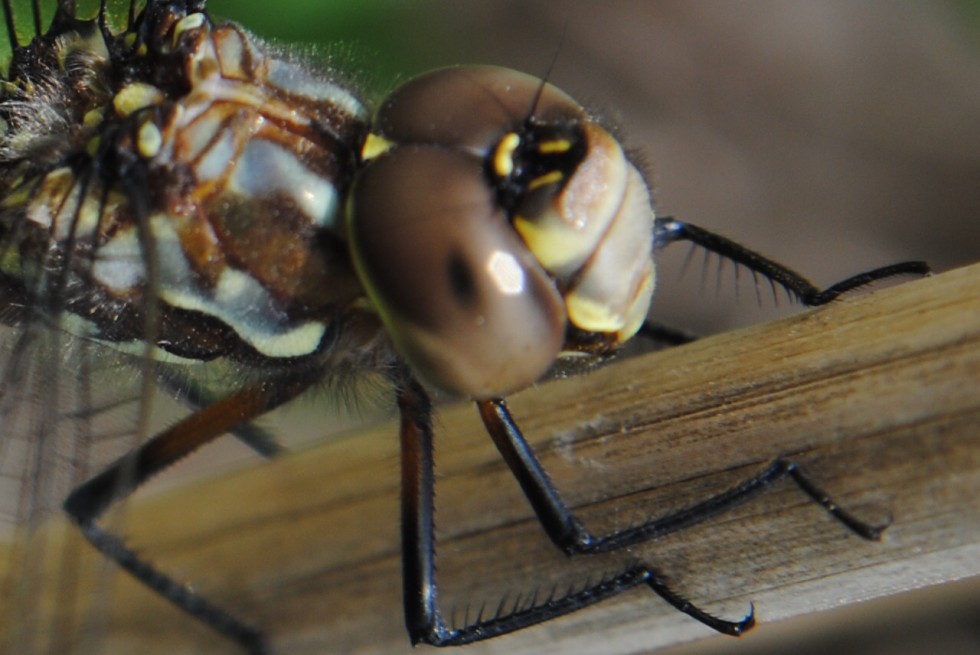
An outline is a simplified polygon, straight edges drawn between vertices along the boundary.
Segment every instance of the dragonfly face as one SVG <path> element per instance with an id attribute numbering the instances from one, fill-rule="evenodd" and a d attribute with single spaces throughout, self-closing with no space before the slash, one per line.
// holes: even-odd
<path id="1" fill-rule="evenodd" d="M 376 117 L 376 133 L 384 152 L 368 161 L 351 193 L 348 222 L 355 263 L 398 348 L 423 376 L 444 387 L 477 398 L 498 397 L 525 387 L 542 376 L 563 349 L 575 349 L 576 332 L 602 340 L 610 350 L 637 332 L 647 312 L 654 282 L 650 254 L 653 213 L 645 184 L 616 141 L 567 96 L 538 79 L 506 69 L 469 67 L 436 71 L 405 84 L 386 100 Z M 398 256 L 408 241 L 419 244 L 413 259 Z M 430 118 L 441 105 L 441 119 Z"/>
<path id="2" fill-rule="evenodd" d="M 606 552 L 648 539 L 676 520 L 668 516 L 613 535 L 593 535 L 573 516 L 536 461 L 501 398 L 538 380 L 562 357 L 605 358 L 643 328 L 654 284 L 652 250 L 687 239 L 773 280 L 811 306 L 881 277 L 928 270 L 919 261 L 878 269 L 820 290 L 798 274 L 725 239 L 679 221 L 654 216 L 647 184 L 617 141 L 576 102 L 543 80 L 493 66 L 450 68 L 419 77 L 394 90 L 373 116 L 339 76 L 307 67 L 260 42 L 237 24 L 213 24 L 201 1 L 173 0 L 131 7 L 124 29 L 112 29 L 103 13 L 91 21 L 74 18 L 74 3 L 64 2 L 46 33 L 16 47 L 0 103 L 5 132 L 0 140 L 0 282 L 4 322 L 19 329 L 23 346 L 51 333 L 118 351 L 140 380 L 139 412 L 146 411 L 150 383 L 182 392 L 195 410 L 187 419 L 153 434 L 139 420 L 134 449 L 70 492 L 64 508 L 94 546 L 186 611 L 255 653 L 268 651 L 263 626 L 251 626 L 140 559 L 121 538 L 99 524 L 100 515 L 146 480 L 227 431 L 246 439 L 249 423 L 333 376 L 371 369 L 392 380 L 402 418 L 406 622 L 412 641 L 444 645 L 468 643 L 536 624 L 641 584 L 722 633 L 738 634 L 752 625 L 752 615 L 736 622 L 714 618 L 678 596 L 646 565 L 544 602 L 453 628 L 443 623 L 437 604 L 432 509 L 432 407 L 421 381 L 476 400 L 488 431 L 515 474 L 549 537 L 568 554 Z M 881 531 L 842 512 L 791 463 L 780 461 L 740 488 L 742 496 L 787 475 L 855 532 L 873 538 Z M 218 390 L 193 386 L 208 362 L 225 362 L 233 372 Z M 29 350 L 5 371 L 7 387 L 19 385 Z M 724 494 L 704 504 L 703 519 L 742 498 Z"/>

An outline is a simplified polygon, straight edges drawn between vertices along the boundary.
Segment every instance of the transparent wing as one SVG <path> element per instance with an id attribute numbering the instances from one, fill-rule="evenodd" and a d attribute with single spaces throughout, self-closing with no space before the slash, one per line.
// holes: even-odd
<path id="1" fill-rule="evenodd" d="M 103 595 L 109 592 L 109 580 L 80 580 L 80 559 L 84 550 L 80 537 L 62 516 L 61 505 L 70 490 L 122 452 L 132 443 L 141 403 L 138 380 L 139 368 L 128 365 L 99 345 L 73 338 L 33 318 L 19 326 L 3 328 L 0 434 L 0 475 L 4 553 L 3 598 L 10 603 L 4 610 L 5 653 L 79 652 L 89 630 L 79 632 L 80 625 L 92 626 L 89 609 L 104 606 Z"/>
<path id="2" fill-rule="evenodd" d="M 152 365 L 77 335 L 69 309 L 81 278 L 70 273 L 91 267 L 90 246 L 76 229 L 87 210 L 72 191 L 52 195 L 58 202 L 35 203 L 39 187 L 30 180 L 42 180 L 56 164 L 46 165 L 46 144 L 40 120 L 31 119 L 30 93 L 5 88 L 3 150 L 0 165 L 0 573 L 0 602 L 4 618 L 0 626 L 0 653 L 87 652 L 97 650 L 99 621 L 92 618 L 92 608 L 104 607 L 112 578 L 104 573 L 87 580 L 80 560 L 86 551 L 79 536 L 63 517 L 61 506 L 69 491 L 141 440 L 149 428 L 151 385 L 142 381 L 152 370 Z M 98 13 L 100 2 L 3 2 L 8 38 L 6 58 L 47 29 L 58 10 L 85 19 Z M 133 8 L 130 2 L 113 2 L 106 20 L 124 27 Z M 37 68 L 28 84 L 44 98 L 44 67 Z M 68 188 L 84 188 L 92 171 L 77 170 Z M 63 150 L 51 152 L 50 160 L 71 159 Z"/>

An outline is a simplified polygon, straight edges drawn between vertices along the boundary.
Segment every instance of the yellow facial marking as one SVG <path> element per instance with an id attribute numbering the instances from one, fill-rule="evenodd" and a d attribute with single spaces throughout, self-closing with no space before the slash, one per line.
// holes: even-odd
<path id="1" fill-rule="evenodd" d="M 624 320 L 622 316 L 618 316 L 608 307 L 600 302 L 573 292 L 565 297 L 566 308 L 570 322 L 580 329 L 591 332 L 603 332 L 616 333 L 624 327 Z"/>
<path id="2" fill-rule="evenodd" d="M 568 139 L 556 139 L 554 140 L 541 142 L 538 146 L 538 151 L 542 154 L 560 154 L 570 151 L 572 144 Z"/>
<path id="3" fill-rule="evenodd" d="M 504 136 L 499 143 L 494 151 L 493 160 L 494 173 L 499 177 L 503 178 L 507 177 L 513 172 L 514 164 L 514 159 L 513 155 L 520 144 L 520 136 L 512 132 Z"/>
<path id="4" fill-rule="evenodd" d="M 568 230 L 558 219 L 543 221 L 526 218 L 518 215 L 513 220 L 514 227 L 537 260 L 549 271 L 569 266 L 569 262 L 574 262 L 585 258 L 584 252 L 591 244 L 590 240 L 583 243 L 582 234 L 576 230 Z"/>
<path id="5" fill-rule="evenodd" d="M 560 182 L 563 178 L 561 171 L 555 170 L 538 177 L 528 183 L 528 190 L 532 191 L 541 187 Z"/>

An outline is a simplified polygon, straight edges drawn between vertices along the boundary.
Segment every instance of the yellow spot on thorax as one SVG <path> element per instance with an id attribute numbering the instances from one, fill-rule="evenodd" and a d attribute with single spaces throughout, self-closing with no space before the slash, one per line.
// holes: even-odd
<path id="1" fill-rule="evenodd" d="M 528 185 L 528 190 L 532 191 L 541 187 L 560 182 L 563 178 L 562 172 L 558 170 L 553 170 L 530 181 Z"/>
<path id="2" fill-rule="evenodd" d="M 162 103 L 165 98 L 164 93 L 155 86 L 144 83 L 132 83 L 120 90 L 113 99 L 113 106 L 118 115 L 127 116 L 140 109 Z"/>
<path id="3" fill-rule="evenodd" d="M 83 118 L 83 125 L 86 127 L 97 127 L 102 121 L 104 112 L 102 107 L 98 107 L 86 112 Z"/>
<path id="4" fill-rule="evenodd" d="M 148 159 L 156 155 L 160 151 L 163 141 L 162 135 L 157 125 L 148 119 L 140 128 L 138 134 L 137 147 L 141 156 Z"/>
<path id="5" fill-rule="evenodd" d="M 362 161 L 367 161 L 377 157 L 389 150 L 394 144 L 383 137 L 373 134 L 369 134 L 366 139 L 361 152 Z"/>
<path id="6" fill-rule="evenodd" d="M 206 23 L 206 16 L 202 13 L 198 12 L 187 15 L 176 23 L 173 30 L 173 47 L 176 47 L 182 34 L 189 30 L 196 29 L 200 27 Z"/>

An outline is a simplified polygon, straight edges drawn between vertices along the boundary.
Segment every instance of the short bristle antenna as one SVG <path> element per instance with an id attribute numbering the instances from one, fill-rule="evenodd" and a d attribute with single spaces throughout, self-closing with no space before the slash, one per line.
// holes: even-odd
<path id="1" fill-rule="evenodd" d="M 558 58 L 563 48 L 568 28 L 568 21 L 566 17 L 556 49 L 548 66 L 532 99 L 527 116 L 526 122 L 530 122 L 536 114 L 539 105 L 545 89 L 548 84 L 558 60 Z"/>

